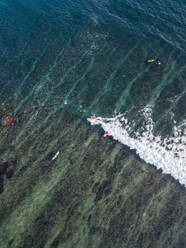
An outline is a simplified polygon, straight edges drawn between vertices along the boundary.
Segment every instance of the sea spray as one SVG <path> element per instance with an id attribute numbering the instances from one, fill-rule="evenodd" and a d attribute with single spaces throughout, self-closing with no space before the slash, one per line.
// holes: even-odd
<path id="1" fill-rule="evenodd" d="M 171 137 L 167 137 L 163 139 L 161 136 L 155 136 L 153 133 L 154 124 L 153 120 L 151 116 L 152 110 L 150 106 L 148 106 L 140 110 L 145 119 L 145 126 L 143 126 L 143 131 L 136 130 L 131 137 L 132 125 L 125 116 L 125 113 L 121 114 L 117 114 L 111 118 L 105 118 L 93 116 L 95 117 L 89 120 L 92 125 L 101 125 L 103 129 L 107 132 L 116 140 L 117 140 L 123 144 L 128 146 L 132 149 L 134 149 L 139 156 L 148 163 L 155 165 L 158 169 L 162 169 L 162 173 L 170 174 L 182 184 L 186 185 L 186 153 L 185 155 L 186 147 L 186 133 L 181 134 L 180 128 L 175 125 L 173 129 L 174 129 L 174 135 Z"/>

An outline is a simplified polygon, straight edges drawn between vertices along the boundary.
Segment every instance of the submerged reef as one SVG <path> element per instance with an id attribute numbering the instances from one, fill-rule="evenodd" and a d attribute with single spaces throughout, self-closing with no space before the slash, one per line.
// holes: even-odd
<path id="1" fill-rule="evenodd" d="M 30 114 L 23 116 L 20 124 L 15 129 L 10 139 L 11 128 L 5 133 L 1 132 L 1 147 L 6 143 L 1 151 L 2 157 L 6 160 L 0 164 L 1 195 L 0 217 L 0 247 L 38 248 L 43 247 L 109 248 L 166 247 L 173 248 L 184 247 L 185 241 L 185 227 L 186 195 L 185 188 L 170 176 L 164 174 L 153 166 L 146 164 L 126 147 L 108 137 L 104 138 L 101 132 L 95 127 L 91 126 L 67 108 L 55 110 L 49 119 L 47 113 L 43 112 L 43 117 L 30 120 Z M 61 152 L 54 162 L 50 160 L 57 150 Z M 16 156 L 16 160 L 10 159 Z"/>

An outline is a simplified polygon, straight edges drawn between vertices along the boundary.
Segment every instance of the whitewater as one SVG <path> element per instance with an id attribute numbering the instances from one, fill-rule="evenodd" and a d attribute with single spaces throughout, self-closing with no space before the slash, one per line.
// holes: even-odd
<path id="1" fill-rule="evenodd" d="M 182 184 L 186 187 L 186 129 L 183 131 L 183 125 L 185 128 L 185 122 L 178 126 L 176 126 L 176 121 L 174 121 L 175 124 L 173 128 L 173 136 L 164 138 L 164 139 L 160 136 L 156 136 L 153 134 L 154 124 L 152 117 L 152 106 L 148 106 L 142 109 L 141 109 L 140 113 L 144 116 L 145 120 L 145 124 L 142 129 L 144 130 L 141 132 L 141 128 L 135 131 L 131 137 L 131 133 L 133 125 L 126 117 L 126 113 L 122 113 L 116 114 L 111 118 L 106 118 L 95 116 L 94 115 L 92 119 L 88 119 L 91 125 L 101 125 L 105 132 L 108 132 L 110 136 L 114 139 L 127 146 L 131 149 L 135 150 L 138 155 L 142 159 L 146 162 L 153 165 L 162 170 L 162 173 L 170 174 Z"/>

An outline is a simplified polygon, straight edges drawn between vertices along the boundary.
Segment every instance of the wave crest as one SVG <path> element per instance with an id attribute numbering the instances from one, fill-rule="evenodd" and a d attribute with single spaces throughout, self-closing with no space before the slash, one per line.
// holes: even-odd
<path id="1" fill-rule="evenodd" d="M 163 139 L 161 136 L 155 136 L 153 133 L 154 124 L 153 120 L 151 116 L 152 110 L 151 105 L 142 109 L 141 112 L 145 119 L 145 125 L 137 129 L 131 136 L 131 132 L 133 127 L 133 123 L 130 123 L 126 117 L 125 113 L 115 115 L 113 118 L 105 118 L 93 116 L 95 117 L 90 121 L 91 125 L 101 125 L 103 129 L 109 133 L 115 140 L 117 140 L 123 144 L 128 146 L 132 149 L 135 149 L 137 154 L 146 162 L 155 165 L 158 169 L 162 169 L 162 173 L 170 174 L 182 184 L 186 185 L 186 153 L 185 155 L 186 147 L 186 129 L 183 133 L 181 130 L 181 127 L 177 127 L 175 121 L 174 131 L 174 135 Z M 186 124 L 184 123 L 182 126 Z"/>

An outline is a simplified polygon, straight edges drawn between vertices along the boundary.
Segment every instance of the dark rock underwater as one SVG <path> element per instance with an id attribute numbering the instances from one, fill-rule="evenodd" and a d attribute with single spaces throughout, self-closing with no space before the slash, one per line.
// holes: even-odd
<path id="1" fill-rule="evenodd" d="M 14 175 L 8 178 L 3 174 L 7 163 L 1 163 L 1 184 L 3 179 L 3 193 L 1 190 L 0 221 L 0 247 L 98 247 L 140 247 L 184 247 L 185 239 L 185 223 L 186 199 L 185 188 L 168 175 L 164 175 L 154 167 L 136 158 L 134 154 L 122 145 L 109 138 L 104 138 L 96 129 L 72 114 L 69 114 L 69 110 L 64 109 L 59 111 L 40 127 L 37 140 L 33 136 L 28 137 L 24 146 L 12 147 L 12 154 L 17 154 L 17 160 L 13 161 Z M 55 145 L 60 152 L 59 157 L 53 161 L 49 160 L 47 156 L 49 149 L 48 144 L 53 143 L 53 135 L 60 136 Z M 22 152 L 24 153 L 25 165 L 22 169 L 17 169 L 17 164 L 21 163 Z M 7 131 L 4 135 L 7 141 L 7 148 L 12 142 Z M 26 160 L 31 151 L 33 155 Z M 38 158 L 33 165 L 34 156 Z M 45 131 L 39 135 L 41 129 Z M 54 130 L 52 136 L 50 130 Z"/>

